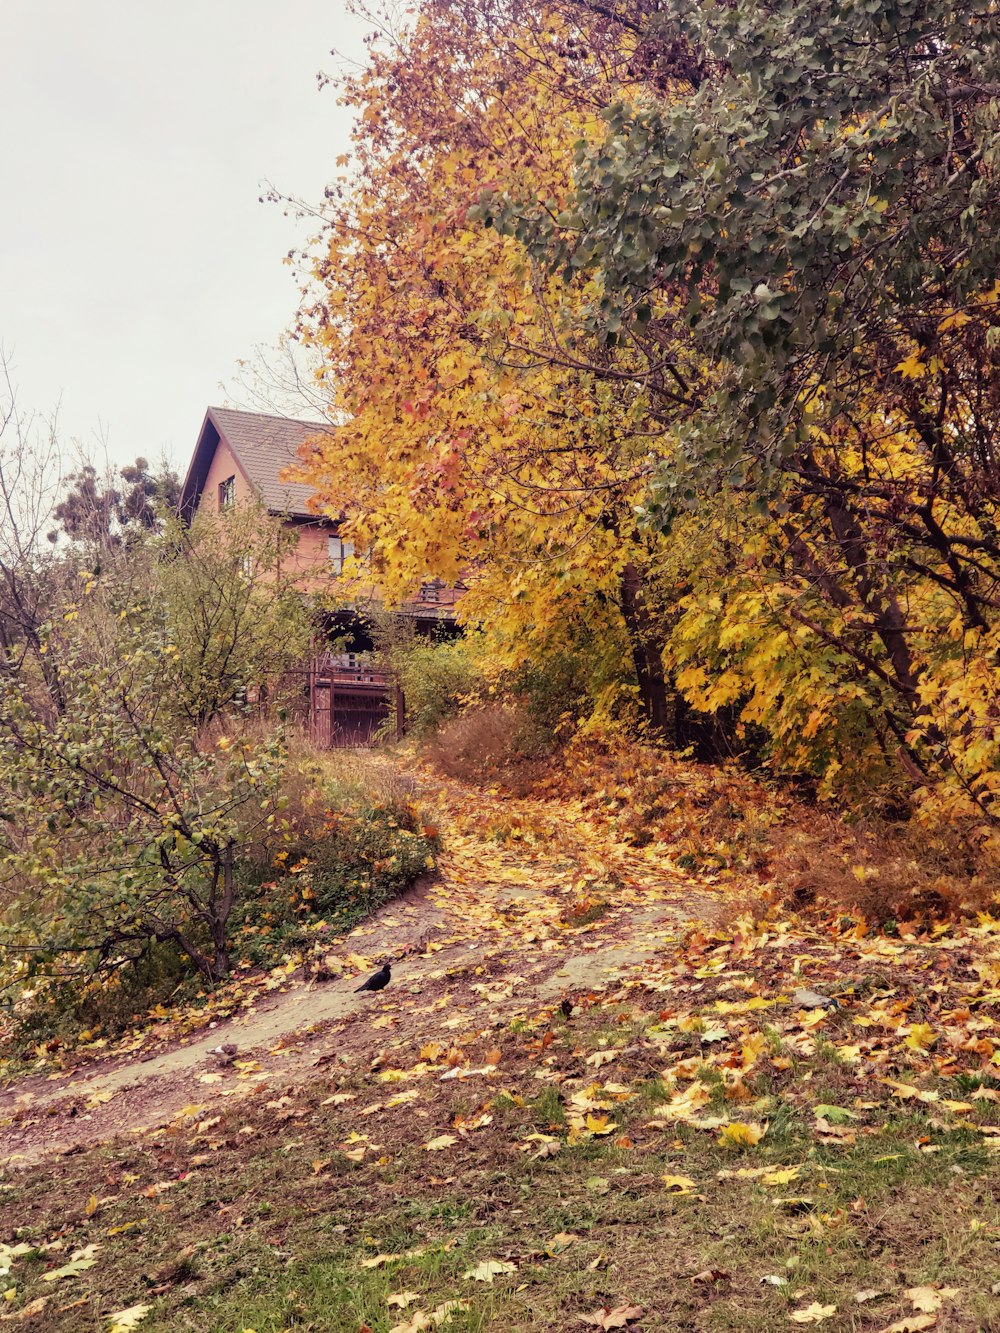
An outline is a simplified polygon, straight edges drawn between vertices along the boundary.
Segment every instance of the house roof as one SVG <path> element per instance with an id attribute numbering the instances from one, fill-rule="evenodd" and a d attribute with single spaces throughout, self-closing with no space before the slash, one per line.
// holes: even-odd
<path id="1" fill-rule="evenodd" d="M 183 486 L 179 507 L 181 516 L 191 518 L 201 496 L 209 470 L 220 441 L 228 446 L 245 477 L 270 512 L 300 518 L 318 518 L 317 512 L 308 505 L 315 489 L 306 484 L 281 480 L 282 471 L 299 461 L 298 451 L 305 439 L 331 431 L 326 423 L 299 420 L 225 408 L 210 407 L 207 411 Z"/>

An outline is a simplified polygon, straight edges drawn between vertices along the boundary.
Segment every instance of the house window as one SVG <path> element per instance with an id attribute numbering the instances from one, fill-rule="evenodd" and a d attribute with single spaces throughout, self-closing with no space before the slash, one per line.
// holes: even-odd
<path id="1" fill-rule="evenodd" d="M 330 535 L 328 539 L 328 557 L 333 575 L 338 578 L 342 573 L 345 560 L 354 555 L 353 543 L 343 540 L 340 536 Z"/>
<path id="2" fill-rule="evenodd" d="M 218 507 L 220 512 L 233 507 L 236 501 L 235 475 L 219 483 L 218 490 Z"/>

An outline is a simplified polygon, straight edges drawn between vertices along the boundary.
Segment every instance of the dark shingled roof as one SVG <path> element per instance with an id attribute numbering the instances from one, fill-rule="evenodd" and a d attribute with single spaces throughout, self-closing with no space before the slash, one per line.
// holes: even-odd
<path id="1" fill-rule="evenodd" d="M 180 513 L 189 520 L 194 513 L 220 439 L 228 445 L 245 476 L 270 512 L 300 518 L 318 518 L 308 503 L 315 490 L 303 483 L 281 481 L 282 472 L 298 461 L 298 449 L 307 438 L 331 431 L 330 425 L 231 409 L 210 407 L 206 414 L 181 495 Z"/>

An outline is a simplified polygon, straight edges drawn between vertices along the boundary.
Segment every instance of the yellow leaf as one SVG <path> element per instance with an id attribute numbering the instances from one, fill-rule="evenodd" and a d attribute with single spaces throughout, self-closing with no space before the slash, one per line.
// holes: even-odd
<path id="1" fill-rule="evenodd" d="M 903 1100 L 915 1099 L 928 1103 L 939 1101 L 939 1095 L 935 1090 L 921 1090 L 912 1085 L 900 1083 L 890 1080 L 885 1080 L 886 1084 L 893 1090 L 893 1095 Z"/>
<path id="2" fill-rule="evenodd" d="M 798 1165 L 789 1168 L 767 1171 L 760 1176 L 761 1183 L 768 1186 L 780 1186 L 788 1184 L 799 1177 L 801 1169 Z"/>
<path id="3" fill-rule="evenodd" d="M 914 351 L 903 361 L 897 364 L 894 369 L 905 378 L 920 378 L 927 374 L 927 366 L 921 361 L 919 352 Z"/>
<path id="4" fill-rule="evenodd" d="M 811 1305 L 792 1312 L 789 1316 L 790 1321 L 802 1324 L 813 1323 L 820 1323 L 836 1314 L 837 1309 L 836 1305 L 822 1305 L 814 1301 Z"/>
<path id="5" fill-rule="evenodd" d="M 375 1256 L 365 1258 L 360 1261 L 360 1267 L 367 1269 L 377 1268 L 386 1264 L 398 1262 L 418 1257 L 424 1253 L 422 1247 L 402 1253 L 394 1254 L 381 1253 Z"/>
<path id="6" fill-rule="evenodd" d="M 937 332 L 946 332 L 955 328 L 959 328 L 972 321 L 970 316 L 962 311 L 958 311 L 940 321 L 937 327 Z"/>
<path id="7" fill-rule="evenodd" d="M 919 1286 L 905 1290 L 904 1295 L 910 1300 L 915 1310 L 927 1313 L 935 1312 L 947 1301 L 954 1299 L 960 1293 L 958 1288 L 937 1288 L 930 1286 Z"/>
<path id="8" fill-rule="evenodd" d="M 596 1116 L 589 1113 L 585 1119 L 586 1128 L 595 1136 L 603 1136 L 611 1133 L 618 1128 L 617 1123 L 610 1121 L 606 1115 Z"/>
<path id="9" fill-rule="evenodd" d="M 905 1045 L 916 1050 L 926 1050 L 933 1046 L 937 1039 L 933 1030 L 929 1024 L 921 1023 L 911 1025 L 909 1032 L 904 1041 Z"/>
<path id="10" fill-rule="evenodd" d="M 494 1260 L 485 1260 L 463 1273 L 463 1277 L 492 1284 L 496 1275 L 508 1274 L 516 1271 L 516 1265 L 510 1262 Z"/>
<path id="11" fill-rule="evenodd" d="M 108 1333 L 125 1333 L 137 1327 L 151 1310 L 151 1306 L 144 1304 L 138 1304 L 115 1313 L 109 1316 L 109 1326 Z"/>
<path id="12" fill-rule="evenodd" d="M 455 1135 L 443 1134 L 422 1145 L 425 1150 L 432 1151 L 441 1151 L 455 1144 L 458 1140 Z"/>
<path id="13" fill-rule="evenodd" d="M 751 1147 L 759 1143 L 766 1133 L 767 1125 L 762 1125 L 751 1123 L 734 1122 L 723 1127 L 719 1136 L 719 1143 L 728 1147 Z"/>
<path id="14" fill-rule="evenodd" d="M 696 1187 L 696 1182 L 689 1177 L 678 1175 L 665 1174 L 661 1176 L 667 1191 L 674 1193 L 684 1195 L 692 1194 Z"/>
<path id="15" fill-rule="evenodd" d="M 767 1039 L 763 1033 L 754 1033 L 741 1045 L 741 1065 L 744 1072 L 748 1070 L 755 1064 L 767 1045 Z"/>

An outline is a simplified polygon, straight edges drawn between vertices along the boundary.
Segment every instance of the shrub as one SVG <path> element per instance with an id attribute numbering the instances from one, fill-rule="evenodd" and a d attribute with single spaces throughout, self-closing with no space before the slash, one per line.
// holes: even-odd
<path id="1" fill-rule="evenodd" d="M 238 915 L 241 929 L 274 929 L 287 946 L 289 928 L 318 916 L 342 926 L 372 911 L 405 890 L 420 875 L 433 867 L 434 834 L 422 825 L 412 799 L 413 783 L 378 756 L 367 752 L 321 752 L 299 735 L 290 746 L 290 756 L 279 799 L 280 815 L 247 850 L 240 872 L 250 890 Z M 266 946 L 258 943 L 248 951 L 260 961 L 267 956 Z"/>
<path id="2" fill-rule="evenodd" d="M 0 842 L 0 874 L 6 893 L 0 944 L 20 981 L 44 975 L 111 973 L 144 960 L 153 944 L 174 943 L 206 980 L 216 981 L 230 970 L 228 923 L 237 889 L 234 871 L 242 846 L 256 826 L 269 827 L 285 760 L 283 729 L 242 731 L 236 718 L 225 734 L 200 728 L 173 707 L 179 693 L 176 657 L 159 605 L 134 606 L 117 620 L 102 620 L 96 636 L 76 609 L 69 609 L 43 642 L 61 681 L 61 707 L 56 709 L 28 675 L 7 680 L 0 694 L 0 789 L 4 794 L 5 827 Z"/>
<path id="3" fill-rule="evenodd" d="M 392 662 L 405 696 L 408 731 L 419 738 L 428 736 L 484 690 L 484 679 L 475 659 L 475 639 L 469 637 L 441 643 L 413 642 L 392 650 Z"/>
<path id="4" fill-rule="evenodd" d="M 491 703 L 472 708 L 441 726 L 427 748 L 428 758 L 442 773 L 465 781 L 482 782 L 499 777 L 510 778 L 515 769 L 529 761 L 540 759 L 552 748 L 548 732 L 522 708 Z"/>

